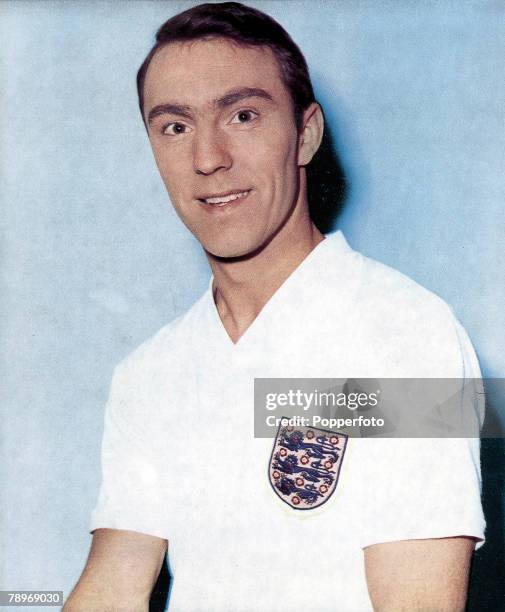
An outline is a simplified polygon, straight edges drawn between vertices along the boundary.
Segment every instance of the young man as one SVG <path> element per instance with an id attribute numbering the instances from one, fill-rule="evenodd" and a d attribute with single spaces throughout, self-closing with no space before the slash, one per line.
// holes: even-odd
<path id="1" fill-rule="evenodd" d="M 323 114 L 316 102 L 303 56 L 285 31 L 266 15 L 236 3 L 200 5 L 167 21 L 159 30 L 156 44 L 138 73 L 140 107 L 159 171 L 178 214 L 206 251 L 213 276 L 207 292 L 189 311 L 161 330 L 116 368 L 107 409 L 103 447 L 103 483 L 92 521 L 93 545 L 83 574 L 64 610 L 145 610 L 169 542 L 169 561 L 173 582 L 168 610 L 194 612 L 370 610 L 451 611 L 464 610 L 470 560 L 476 541 L 484 539 L 477 440 L 393 440 L 349 439 L 336 489 L 323 505 L 311 506 L 284 489 L 284 500 L 268 482 L 273 440 L 253 437 L 253 382 L 255 377 L 314 377 L 465 378 L 479 375 L 473 348 L 448 307 L 438 298 L 395 271 L 353 252 L 340 232 L 326 239 L 313 224 L 308 213 L 306 170 L 323 137 Z M 306 482 L 298 491 L 314 491 Z"/>

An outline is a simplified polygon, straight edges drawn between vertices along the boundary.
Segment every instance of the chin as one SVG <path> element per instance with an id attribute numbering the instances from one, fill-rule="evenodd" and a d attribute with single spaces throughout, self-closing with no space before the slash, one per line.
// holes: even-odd
<path id="1" fill-rule="evenodd" d="M 199 240 L 206 252 L 216 258 L 225 259 L 231 259 L 246 258 L 253 255 L 262 249 L 265 243 L 265 240 L 255 240 L 250 237 L 236 235 L 232 237 L 223 236 L 219 239 L 209 240 Z"/>

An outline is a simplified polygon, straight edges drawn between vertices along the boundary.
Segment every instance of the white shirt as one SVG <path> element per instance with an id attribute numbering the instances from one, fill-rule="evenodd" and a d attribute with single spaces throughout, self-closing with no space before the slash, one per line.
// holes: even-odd
<path id="1" fill-rule="evenodd" d="M 175 612 L 278 612 L 291 610 L 357 612 L 372 610 L 366 586 L 362 548 L 377 543 L 397 540 L 459 536 L 485 537 L 480 497 L 479 440 L 466 439 L 349 439 L 336 488 L 325 504 L 301 513 L 277 497 L 269 481 L 269 463 L 274 439 L 253 438 L 253 377 L 469 378 L 481 376 L 470 342 L 446 303 L 406 277 L 351 250 L 340 231 L 318 245 L 272 297 L 237 344 L 233 344 L 222 325 L 209 288 L 189 311 L 175 320 L 142 345 L 116 368 L 106 412 L 102 457 L 103 479 L 99 499 L 92 516 L 91 530 L 103 527 L 137 531 L 169 539 L 169 564 L 174 580 L 168 609 Z"/>

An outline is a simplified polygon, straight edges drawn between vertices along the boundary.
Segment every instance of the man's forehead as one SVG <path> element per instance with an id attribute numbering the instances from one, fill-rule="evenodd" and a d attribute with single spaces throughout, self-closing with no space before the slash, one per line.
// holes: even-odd
<path id="1" fill-rule="evenodd" d="M 275 56 L 268 46 L 257 47 L 243 46 L 224 39 L 211 39 L 186 42 L 177 42 L 171 43 L 160 49 L 153 58 L 147 72 L 145 83 L 145 95 L 146 107 L 164 102 L 169 99 L 188 106 L 195 106 L 212 104 L 228 92 L 244 88 L 260 88 L 268 92 L 274 99 L 287 94 L 281 78 L 279 65 Z"/>

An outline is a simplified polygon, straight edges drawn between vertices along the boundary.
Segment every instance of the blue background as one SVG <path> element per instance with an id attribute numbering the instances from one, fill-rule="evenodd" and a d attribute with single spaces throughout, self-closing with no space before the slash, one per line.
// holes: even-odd
<path id="1" fill-rule="evenodd" d="M 0 11 L 1 66 L 0 163 L 2 222 L 1 304 L 3 440 L 0 469 L 5 553 L 0 566 L 1 588 L 70 590 L 82 569 L 91 539 L 86 528 L 99 486 L 99 454 L 103 410 L 113 366 L 144 339 L 189 306 L 207 285 L 209 273 L 200 249 L 173 212 L 156 169 L 138 110 L 135 85 L 136 71 L 152 43 L 155 30 L 166 19 L 195 2 L 1 2 Z M 385 2 L 346 0 L 339 2 L 250 2 L 282 22 L 305 54 L 349 188 L 338 223 L 353 247 L 406 273 L 450 302 L 472 338 L 486 376 L 505 377 L 504 203 L 505 199 L 505 3 L 497 1 Z M 503 482 L 503 465 L 494 446 L 493 491 Z M 496 520 L 503 518 L 503 501 L 497 497 L 492 505 Z"/>

